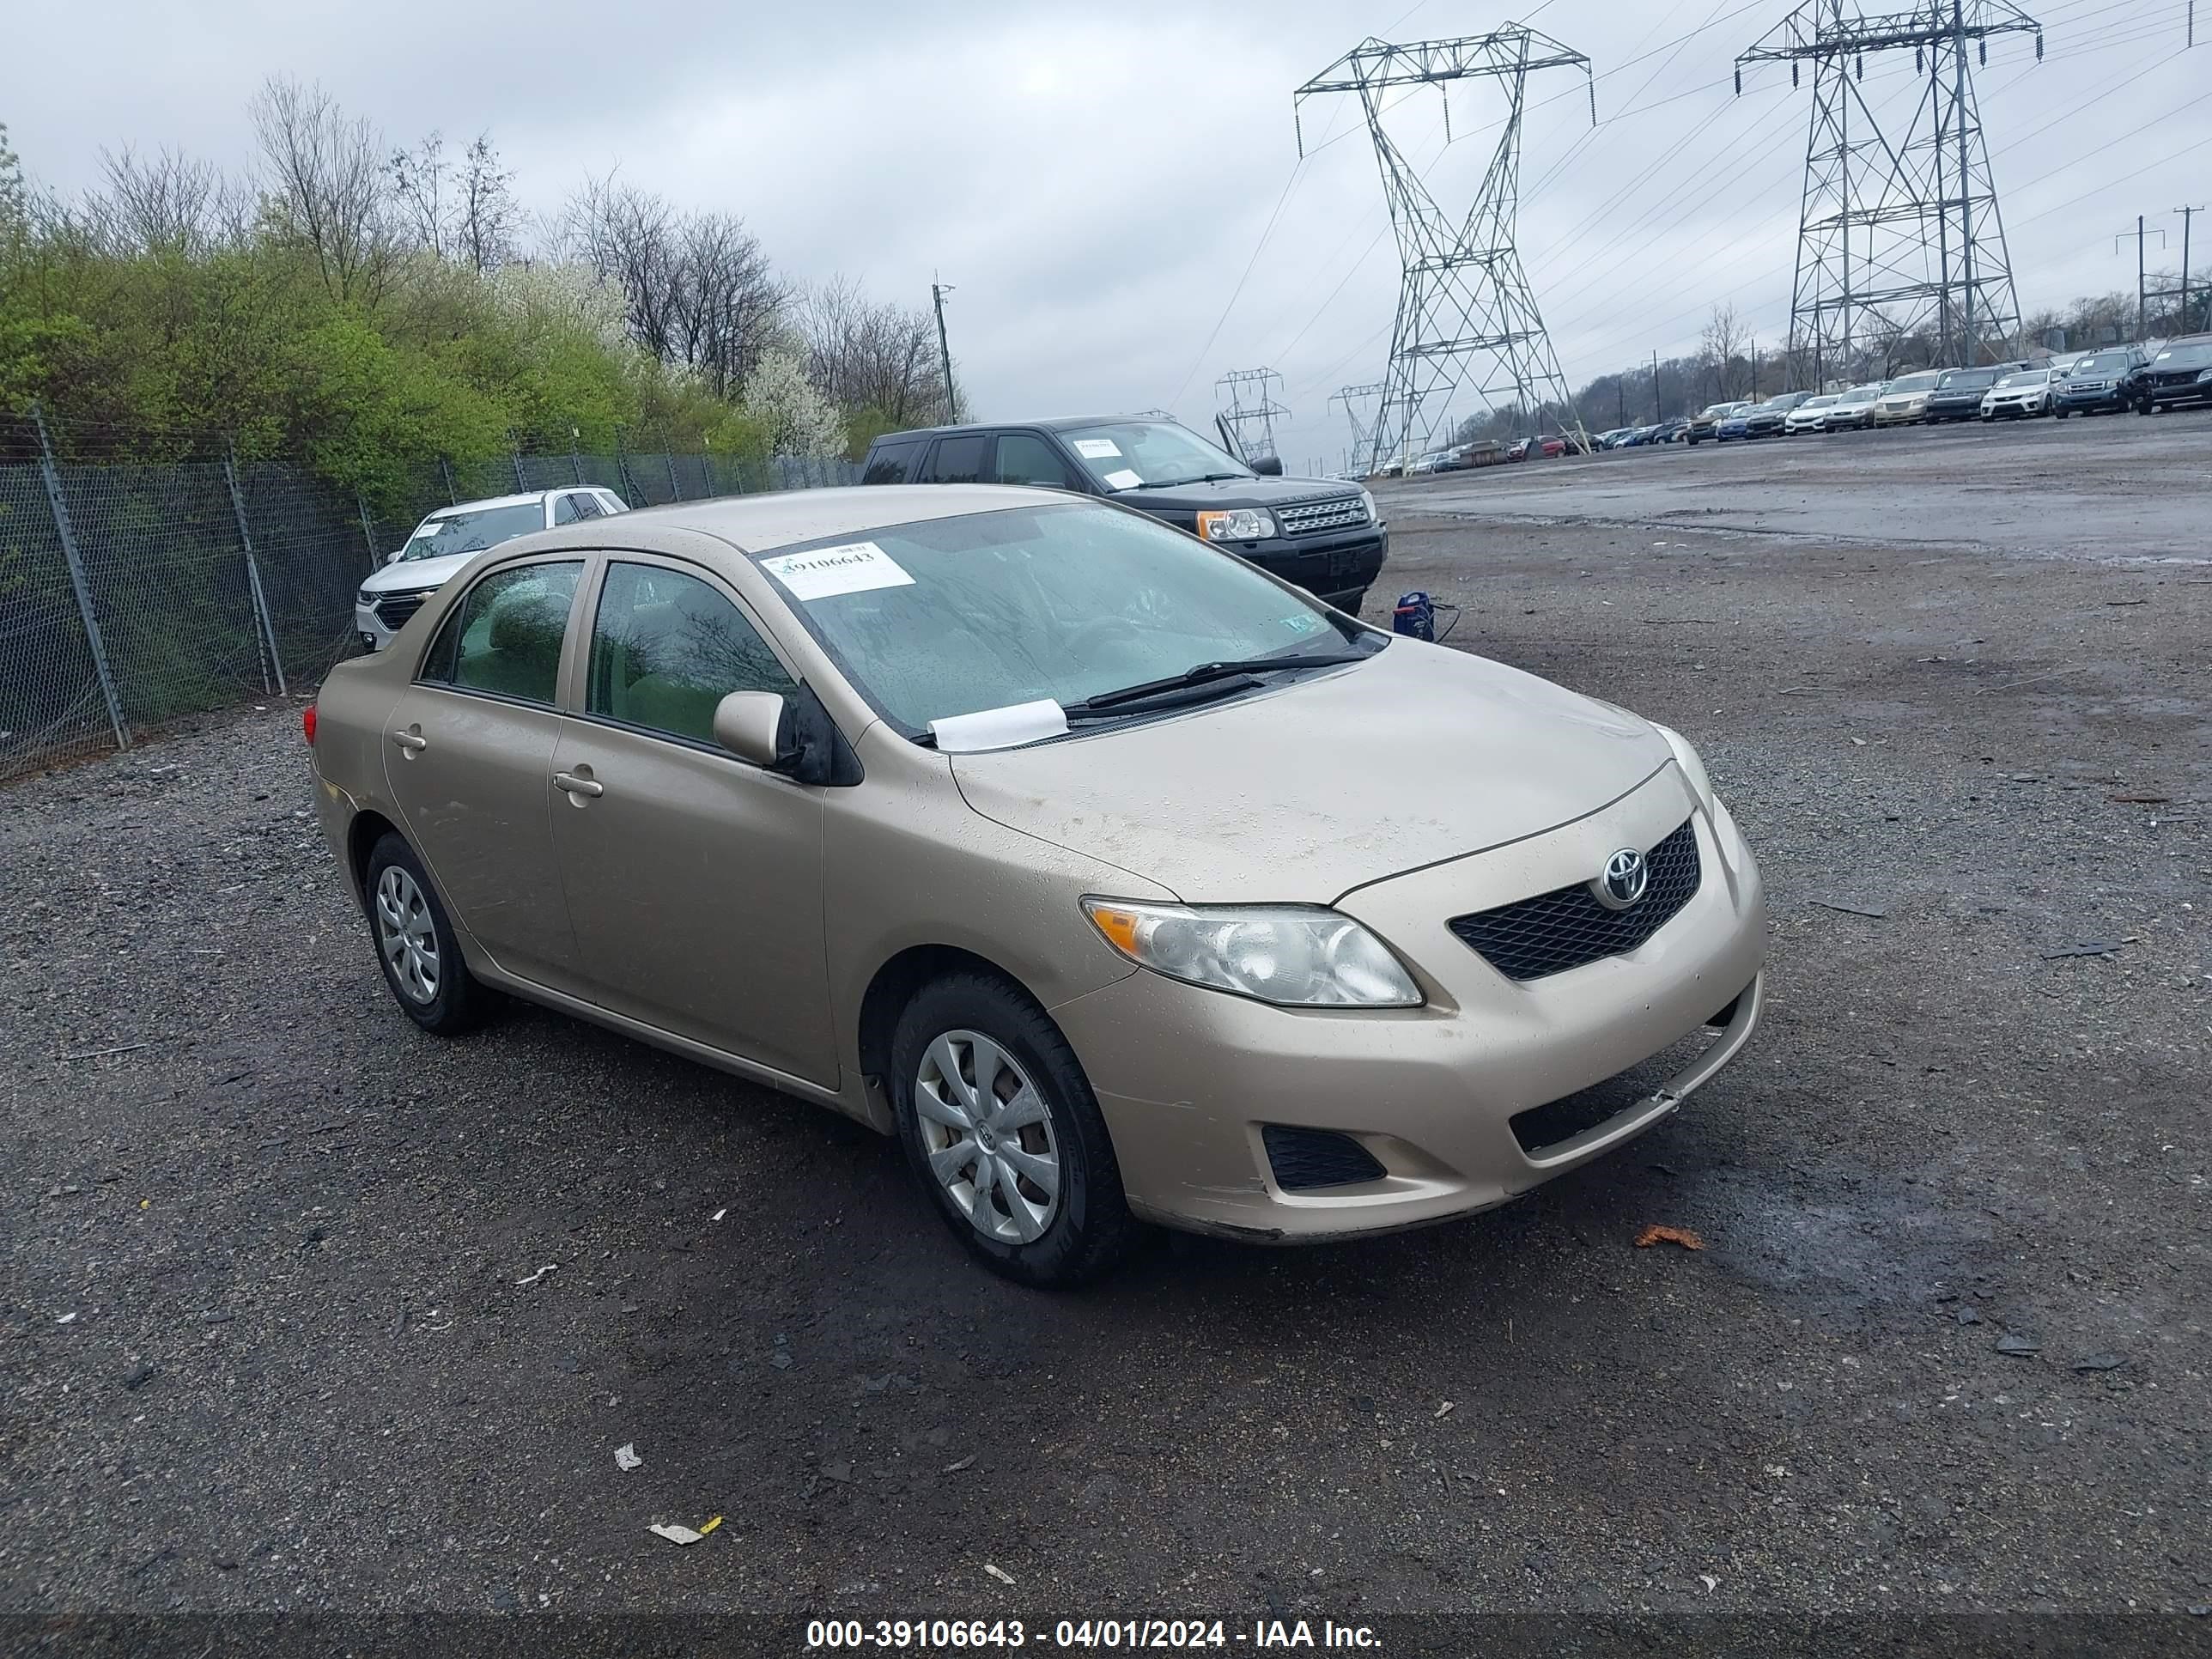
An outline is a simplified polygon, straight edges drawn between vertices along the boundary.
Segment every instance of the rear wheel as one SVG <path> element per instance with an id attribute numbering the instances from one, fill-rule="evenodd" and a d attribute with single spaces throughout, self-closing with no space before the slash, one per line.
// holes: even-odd
<path id="1" fill-rule="evenodd" d="M 949 1226 L 984 1263 L 1009 1279 L 1035 1287 L 1068 1288 L 1095 1279 L 1127 1254 L 1140 1231 L 1127 1208 L 1109 1135 L 1080 1066 L 1057 1027 L 1033 1001 L 1003 981 L 979 973 L 959 973 L 925 987 L 902 1014 L 891 1043 L 891 1082 L 899 1133 L 912 1166 Z"/>
<path id="2" fill-rule="evenodd" d="M 388 832 L 373 847 L 365 873 L 364 889 L 370 929 L 386 983 L 403 1011 L 422 1029 L 440 1036 L 456 1036 L 481 1023 L 489 998 L 463 960 L 445 912 L 418 858 L 401 836 Z"/>

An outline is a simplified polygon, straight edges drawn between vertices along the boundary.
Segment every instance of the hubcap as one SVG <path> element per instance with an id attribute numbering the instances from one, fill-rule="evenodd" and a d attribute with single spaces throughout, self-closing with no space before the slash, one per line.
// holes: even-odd
<path id="1" fill-rule="evenodd" d="M 923 1146 L 931 1170 L 954 1203 L 982 1236 L 1004 1243 L 1025 1243 L 1040 1237 L 1057 1212 L 1061 1176 L 1051 1118 L 1044 1099 L 1011 1055 L 988 1036 L 965 1030 L 946 1032 L 927 1046 L 918 1069 L 914 1096 Z"/>
<path id="2" fill-rule="evenodd" d="M 374 909 L 378 943 L 396 983 L 410 1000 L 426 1005 L 436 998 L 440 982 L 440 957 L 436 934 L 424 894 L 406 869 L 392 865 L 383 871 L 376 890 Z"/>

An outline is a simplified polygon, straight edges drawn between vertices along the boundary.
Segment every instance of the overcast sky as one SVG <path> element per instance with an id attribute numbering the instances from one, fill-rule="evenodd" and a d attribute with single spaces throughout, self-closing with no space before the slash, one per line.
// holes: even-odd
<path id="1" fill-rule="evenodd" d="M 873 292 L 927 304 L 933 271 L 953 285 L 949 324 L 972 402 L 992 416 L 1164 406 L 1202 424 L 1224 371 L 1266 364 L 1284 375 L 1285 459 L 1336 458 L 1346 436 L 1330 392 L 1382 377 L 1398 276 L 1371 146 L 1351 100 L 1309 103 L 1298 163 L 1290 92 L 1369 33 L 1399 41 L 1482 32 L 1517 15 L 1592 58 L 1601 126 L 1574 70 L 1531 79 L 1519 245 L 1570 381 L 1692 348 L 1711 303 L 1732 301 L 1764 341 L 1785 335 L 1810 94 L 1770 65 L 1732 94 L 1731 60 L 1786 15 L 1784 0 L 1593 0 L 1518 7 L 1397 0 L 1154 5 L 685 4 L 665 0 L 319 3 L 317 0 L 125 0 L 12 4 L 0 112 L 29 172 L 65 191 L 95 181 L 100 145 L 173 146 L 234 166 L 249 159 L 245 102 L 270 73 L 315 80 L 402 142 L 437 127 L 459 143 L 488 127 L 534 209 L 551 210 L 584 173 L 611 168 L 690 205 L 741 213 L 789 276 L 859 276 Z M 2135 284 L 2134 246 L 2112 243 L 2143 212 L 2179 261 L 2182 204 L 2212 204 L 2212 4 L 2184 52 L 2185 0 L 2068 0 L 2042 7 L 2047 61 L 2025 36 L 1996 41 L 1978 82 L 2023 311 Z M 1472 82 L 1454 91 L 1448 150 L 1433 89 L 1392 113 L 1390 125 L 1448 211 L 1464 212 L 1495 142 L 1498 92 Z M 1868 63 L 1866 96 L 1901 131 L 1921 88 L 1908 58 Z M 2197 220 L 2194 264 L 2212 271 L 2212 219 Z"/>

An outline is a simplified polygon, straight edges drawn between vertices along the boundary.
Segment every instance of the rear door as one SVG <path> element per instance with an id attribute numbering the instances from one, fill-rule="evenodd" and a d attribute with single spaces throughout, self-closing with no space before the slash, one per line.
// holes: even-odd
<path id="1" fill-rule="evenodd" d="M 384 770 L 407 834 L 455 917 L 501 969 L 562 989 L 569 985 L 575 945 L 561 894 L 550 824 L 551 764 L 562 721 L 556 708 L 572 618 L 587 561 L 568 554 L 502 565 L 477 578 L 427 651 L 413 683 L 386 720 Z"/>
<path id="2" fill-rule="evenodd" d="M 796 682 L 737 597 L 702 568 L 650 555 L 610 554 L 581 644 L 583 696 L 561 729 L 552 765 L 552 838 L 577 945 L 577 972 L 591 1000 L 614 1012 L 809 1081 L 836 1083 L 825 953 L 821 791 L 746 763 L 714 744 L 711 723 L 719 701 L 732 690 L 794 691 Z"/>

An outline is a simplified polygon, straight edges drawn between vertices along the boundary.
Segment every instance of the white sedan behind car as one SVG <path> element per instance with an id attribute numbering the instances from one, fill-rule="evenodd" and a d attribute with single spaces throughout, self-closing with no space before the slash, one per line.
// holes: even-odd
<path id="1" fill-rule="evenodd" d="M 480 551 L 537 531 L 628 511 L 627 505 L 610 489 L 594 487 L 575 487 L 474 501 L 437 510 L 424 519 L 402 548 L 362 584 L 356 597 L 356 630 L 365 650 L 381 651 L 422 605 Z"/>
<path id="2" fill-rule="evenodd" d="M 2040 416 L 2051 413 L 2051 372 L 2046 368 L 2015 371 L 2002 377 L 1983 396 L 1978 417 L 1986 422 L 2002 416 L 2014 418 Z"/>

